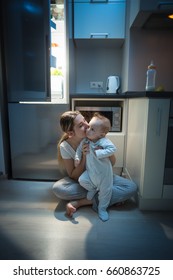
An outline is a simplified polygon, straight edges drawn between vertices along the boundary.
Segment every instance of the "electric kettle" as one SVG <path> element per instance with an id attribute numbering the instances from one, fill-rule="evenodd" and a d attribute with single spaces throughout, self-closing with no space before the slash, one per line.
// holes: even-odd
<path id="1" fill-rule="evenodd" d="M 106 87 L 106 93 L 109 94 L 117 94 L 118 92 L 119 87 L 120 89 L 120 80 L 119 76 L 110 76 L 107 78 Z"/>

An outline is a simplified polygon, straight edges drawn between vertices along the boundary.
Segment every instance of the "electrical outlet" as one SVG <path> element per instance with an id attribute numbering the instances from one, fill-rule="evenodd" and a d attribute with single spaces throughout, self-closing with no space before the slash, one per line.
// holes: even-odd
<path id="1" fill-rule="evenodd" d="M 101 81 L 92 81 L 94 82 L 90 82 L 90 88 L 103 88 L 103 82 Z"/>

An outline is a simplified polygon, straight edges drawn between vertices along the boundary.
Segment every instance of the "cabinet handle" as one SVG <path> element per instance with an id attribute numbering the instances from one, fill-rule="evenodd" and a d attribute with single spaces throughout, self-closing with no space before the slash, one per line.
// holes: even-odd
<path id="1" fill-rule="evenodd" d="M 157 112 L 157 116 L 156 131 L 156 135 L 159 136 L 160 136 L 161 124 L 162 112 L 161 108 L 158 108 Z"/>
<path id="2" fill-rule="evenodd" d="M 90 0 L 91 3 L 107 3 L 109 1 L 107 0 Z"/>
<path id="3" fill-rule="evenodd" d="M 108 38 L 108 33 L 90 33 L 90 38 Z"/>

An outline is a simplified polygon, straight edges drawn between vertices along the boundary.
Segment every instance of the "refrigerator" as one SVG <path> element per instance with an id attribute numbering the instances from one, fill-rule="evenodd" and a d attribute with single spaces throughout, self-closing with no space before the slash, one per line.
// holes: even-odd
<path id="1" fill-rule="evenodd" d="M 4 3 L 4 8 L 2 14 L 3 18 L 4 54 L 6 78 L 6 89 L 8 108 L 9 141 L 10 145 L 11 169 L 11 178 L 16 179 L 39 180 L 57 180 L 63 177 L 64 173 L 59 166 L 57 158 L 57 143 L 62 134 L 59 124 L 60 115 L 65 111 L 69 110 L 68 99 L 65 98 L 68 96 L 68 89 L 66 77 L 62 75 L 66 71 L 67 61 L 64 66 L 60 63 L 60 59 L 55 55 L 60 53 L 52 47 L 57 48 L 62 52 L 62 42 L 64 43 L 64 52 L 68 51 L 67 45 L 66 28 L 64 14 L 66 1 L 62 0 L 49 1 L 47 0 L 9 0 Z M 55 36 L 56 26 L 56 22 L 61 28 L 61 40 L 63 35 L 65 41 L 52 42 L 52 40 L 60 40 Z M 61 75 L 61 84 L 55 83 L 55 79 L 51 77 L 51 73 Z M 53 26 L 54 37 L 51 32 Z M 64 30 L 62 22 L 64 20 Z"/>
<path id="2" fill-rule="evenodd" d="M 57 155 L 57 143 L 62 134 L 59 122 L 60 115 L 65 111 L 69 109 L 67 104 L 62 105 L 56 104 L 32 104 L 8 103 L 9 117 L 10 139 L 11 158 L 12 178 L 17 179 L 44 180 L 57 180 L 63 177 L 65 175 L 58 164 Z"/>

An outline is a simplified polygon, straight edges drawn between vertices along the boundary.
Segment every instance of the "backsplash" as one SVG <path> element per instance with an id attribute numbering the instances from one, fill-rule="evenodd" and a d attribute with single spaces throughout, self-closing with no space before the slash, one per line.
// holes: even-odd
<path id="1" fill-rule="evenodd" d="M 106 93 L 106 83 L 108 76 L 112 75 L 116 75 L 121 77 L 122 65 L 122 48 L 103 48 L 76 48 L 76 93 Z M 94 88 L 90 88 L 90 81 L 99 81 L 103 82 L 103 88 L 96 89 Z"/>

